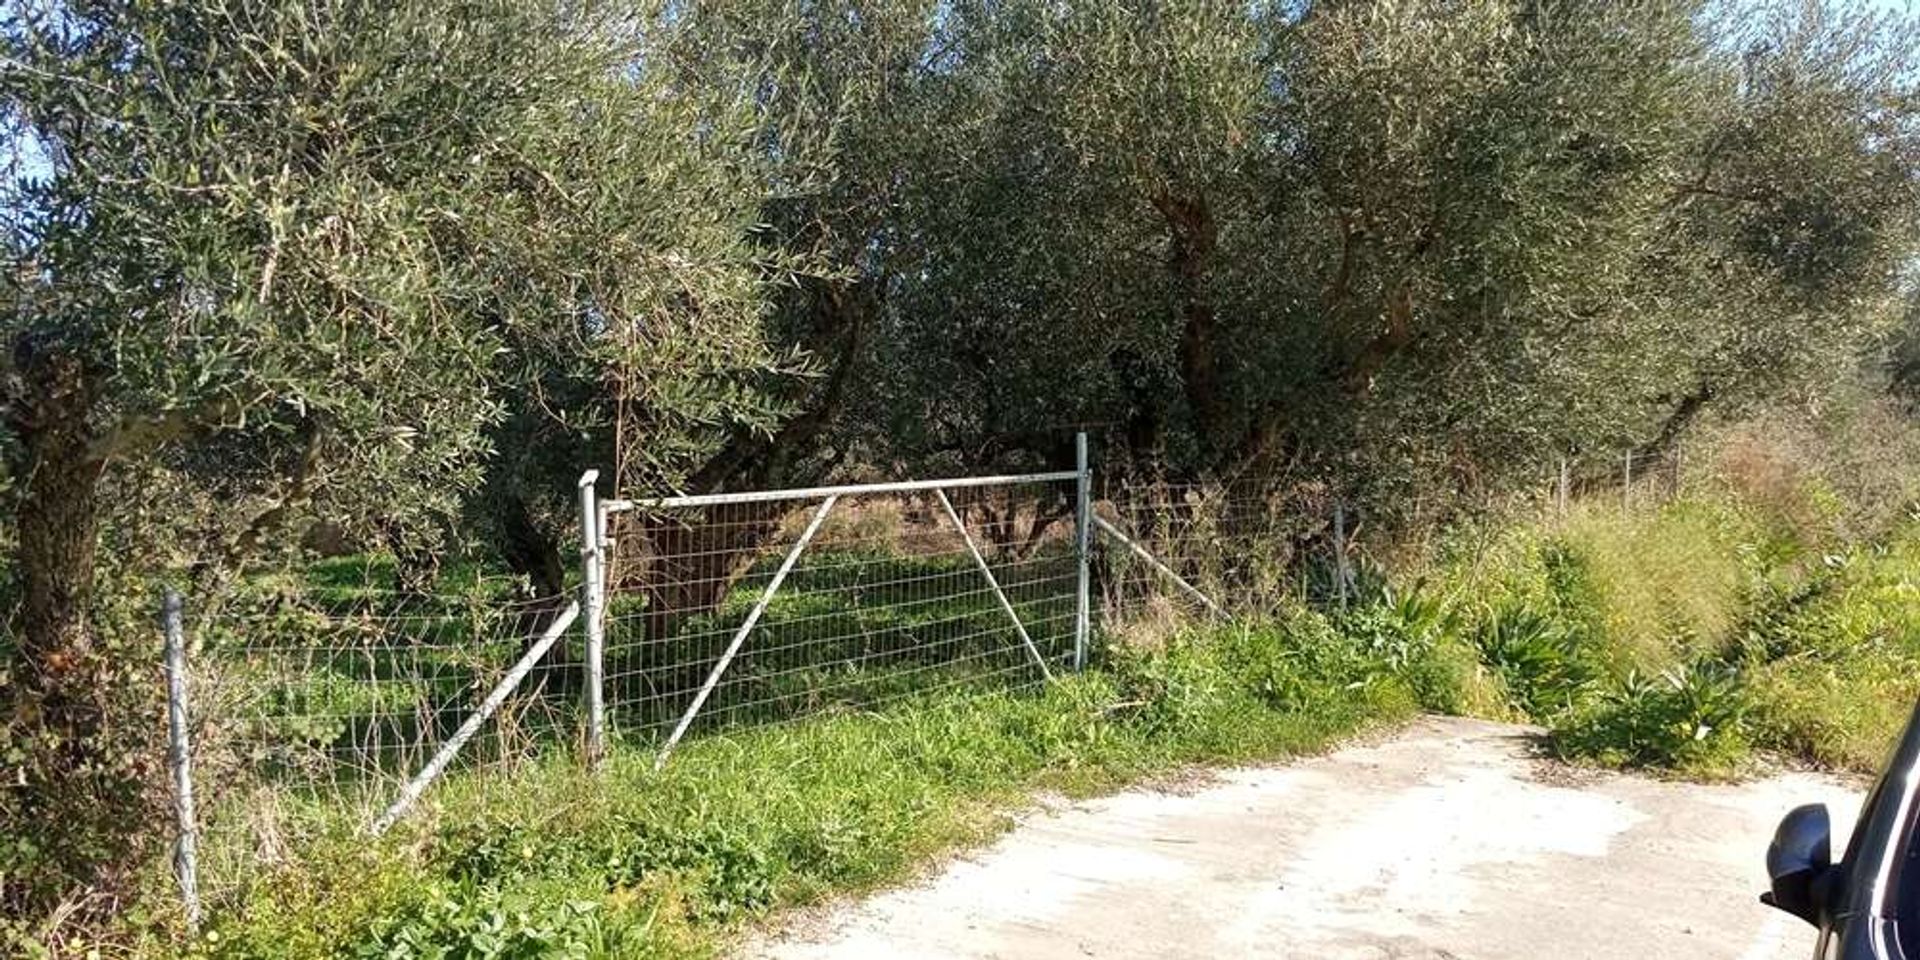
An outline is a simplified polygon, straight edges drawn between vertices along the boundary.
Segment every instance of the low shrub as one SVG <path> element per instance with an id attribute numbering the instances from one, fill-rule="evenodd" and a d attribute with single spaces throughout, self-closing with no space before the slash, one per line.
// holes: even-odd
<path id="1" fill-rule="evenodd" d="M 1736 773 L 1749 754 L 1751 743 L 1747 722 L 1754 700 L 1738 671 L 1721 663 L 1703 662 L 1649 676 L 1633 672 L 1612 683 L 1587 707 L 1570 712 L 1552 732 L 1553 747 L 1561 756 L 1583 758 L 1614 766 L 1660 766 L 1703 777 L 1722 777 Z"/>
<path id="2" fill-rule="evenodd" d="M 1748 624 L 1739 652 L 1749 666 L 1756 703 L 1754 721 L 1760 742 L 1826 766 L 1871 771 L 1879 765 L 1920 697 L 1920 524 L 1910 524 L 1884 543 L 1857 546 L 1825 557 L 1819 569 L 1798 589 L 1775 591 Z"/>
<path id="3" fill-rule="evenodd" d="M 1593 671 L 1584 658 L 1579 628 L 1552 614 L 1511 602 L 1492 608 L 1478 624 L 1473 635 L 1483 663 L 1498 674 L 1513 712 L 1538 720 L 1547 720 L 1576 708 L 1588 693 Z"/>

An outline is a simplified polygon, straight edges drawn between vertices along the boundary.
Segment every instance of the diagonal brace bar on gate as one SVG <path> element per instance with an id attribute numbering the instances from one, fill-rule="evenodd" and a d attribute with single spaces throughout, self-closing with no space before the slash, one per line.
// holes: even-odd
<path id="1" fill-rule="evenodd" d="M 1145 549 L 1106 520 L 1096 514 L 1092 518 L 1093 525 L 1128 548 L 1131 552 L 1144 561 L 1154 570 L 1169 579 L 1183 591 L 1207 608 L 1214 616 L 1226 619 L 1224 611 L 1212 600 L 1173 570 L 1154 557 Z"/>
<path id="2" fill-rule="evenodd" d="M 935 493 L 946 513 L 960 534 L 976 565 L 992 590 L 1000 605 L 1012 622 L 1014 628 L 1047 681 L 1052 681 L 1053 676 L 1045 661 L 1027 632 L 1017 613 L 1004 593 L 987 563 L 975 544 L 961 519 L 944 491 L 936 489 Z"/>
<path id="3" fill-rule="evenodd" d="M 655 772 L 662 769 L 668 757 L 685 734 L 700 710 L 737 654 L 778 590 L 838 499 L 837 494 L 825 498 L 802 535 L 790 550 L 746 619 L 736 631 L 725 650 L 665 743 L 654 765 Z"/>
<path id="4" fill-rule="evenodd" d="M 580 604 L 574 600 L 563 610 L 484 699 L 480 706 L 458 729 L 418 773 L 403 787 L 399 796 L 370 826 L 369 832 L 376 836 L 382 834 L 406 812 L 442 772 L 461 748 L 493 714 L 580 614 Z"/>

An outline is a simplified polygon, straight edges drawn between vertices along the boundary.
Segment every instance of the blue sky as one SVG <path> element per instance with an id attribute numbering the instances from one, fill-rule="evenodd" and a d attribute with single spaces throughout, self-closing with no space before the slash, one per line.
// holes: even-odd
<path id="1" fill-rule="evenodd" d="M 1907 11 L 1920 11 L 1920 0 L 1862 0 L 1867 6 L 1883 10 L 1896 12 Z M 1769 0 L 1732 0 L 1736 5 L 1759 6 Z"/>

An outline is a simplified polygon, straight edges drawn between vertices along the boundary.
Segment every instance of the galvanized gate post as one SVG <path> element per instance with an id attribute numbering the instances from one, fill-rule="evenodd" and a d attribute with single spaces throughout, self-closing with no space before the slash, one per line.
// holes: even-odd
<path id="1" fill-rule="evenodd" d="M 189 930 L 197 930 L 202 915 L 197 888 L 196 821 L 191 777 L 185 643 L 181 597 L 175 589 L 167 588 L 163 602 L 163 623 L 165 638 L 165 667 L 168 685 L 169 757 L 175 792 L 174 801 L 177 823 L 174 863 Z"/>
<path id="2" fill-rule="evenodd" d="M 1076 434 L 1076 469 L 1077 475 L 1075 536 L 1077 568 L 1077 602 L 1073 667 L 1077 672 L 1085 668 L 1089 653 L 1090 614 L 1091 473 L 1087 434 L 1083 431 Z"/>
<path id="3" fill-rule="evenodd" d="M 596 494 L 597 470 L 588 470 L 581 478 L 578 486 L 581 514 L 582 548 L 582 580 L 580 604 L 584 616 L 586 638 L 585 663 L 585 692 L 587 719 L 585 752 L 589 768 L 598 769 L 605 758 L 603 626 L 604 586 L 603 539 Z"/>

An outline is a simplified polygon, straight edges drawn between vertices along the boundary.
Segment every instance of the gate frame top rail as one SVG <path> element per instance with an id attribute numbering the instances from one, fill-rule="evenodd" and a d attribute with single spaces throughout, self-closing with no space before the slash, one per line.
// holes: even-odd
<path id="1" fill-rule="evenodd" d="M 599 508 L 604 515 L 640 509 L 677 508 L 740 503 L 819 499 L 864 494 L 916 491 L 1070 481 L 1079 480 L 1080 473 L 1074 470 L 1029 474 L 988 476 L 867 484 L 858 484 L 794 489 L 630 499 L 603 500 Z"/>

